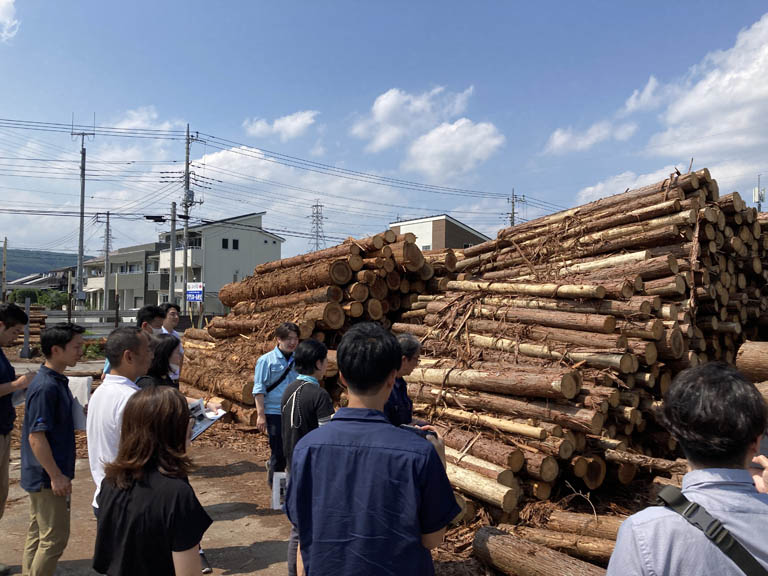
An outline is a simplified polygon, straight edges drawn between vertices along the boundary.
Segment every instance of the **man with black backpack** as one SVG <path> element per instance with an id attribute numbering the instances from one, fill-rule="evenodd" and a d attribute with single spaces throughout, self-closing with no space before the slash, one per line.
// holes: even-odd
<path id="1" fill-rule="evenodd" d="M 749 576 L 768 575 L 768 495 L 758 493 L 748 467 L 756 453 L 767 424 L 766 405 L 758 390 L 735 370 L 723 363 L 710 363 L 685 370 L 677 376 L 665 398 L 661 420 L 678 442 L 688 461 L 690 470 L 683 478 L 682 489 L 666 486 L 659 495 L 659 506 L 651 507 L 631 516 L 622 524 L 607 572 L 607 576 L 659 575 L 686 575 Z"/>
<path id="2" fill-rule="evenodd" d="M 255 369 L 253 393 L 257 412 L 257 426 L 260 431 L 268 434 L 271 453 L 268 463 L 268 482 L 271 488 L 274 472 L 284 472 L 286 464 L 283 448 L 282 436 L 281 405 L 282 394 L 286 387 L 297 379 L 298 375 L 294 367 L 293 353 L 299 342 L 299 327 L 290 321 L 279 324 L 275 332 L 277 343 L 275 348 L 258 359 Z"/>

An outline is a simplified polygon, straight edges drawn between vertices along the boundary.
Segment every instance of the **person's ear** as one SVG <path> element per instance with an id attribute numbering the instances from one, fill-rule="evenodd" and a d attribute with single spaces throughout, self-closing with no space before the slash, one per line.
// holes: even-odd
<path id="1" fill-rule="evenodd" d="M 345 377 L 344 376 L 340 371 L 338 374 L 338 378 L 340 382 L 345 389 L 348 389 L 349 387 Z"/>
<path id="2" fill-rule="evenodd" d="M 126 349 L 123 353 L 122 359 L 122 363 L 128 364 L 132 364 L 134 358 L 133 351 L 129 349 Z"/>

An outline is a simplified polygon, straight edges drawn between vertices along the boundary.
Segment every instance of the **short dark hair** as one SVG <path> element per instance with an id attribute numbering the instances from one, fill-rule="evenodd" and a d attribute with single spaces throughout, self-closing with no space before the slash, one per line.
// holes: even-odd
<path id="1" fill-rule="evenodd" d="M 40 340 L 42 353 L 47 358 L 51 357 L 53 345 L 63 348 L 78 334 L 83 334 L 86 329 L 74 323 L 58 323 L 45 328 L 41 333 Z"/>
<path id="2" fill-rule="evenodd" d="M 10 328 L 19 325 L 26 325 L 28 321 L 28 317 L 24 310 L 15 304 L 13 303 L 0 303 L 0 321 L 4 324 L 5 328 Z"/>
<path id="3" fill-rule="evenodd" d="M 163 378 L 169 375 L 170 367 L 170 357 L 175 349 L 179 346 L 180 340 L 171 334 L 159 334 L 150 336 L 149 341 L 149 346 L 153 353 L 153 357 L 152 362 L 148 371 L 148 375 Z"/>
<path id="4" fill-rule="evenodd" d="M 687 459 L 699 466 L 708 467 L 743 467 L 749 445 L 765 432 L 767 422 L 766 403 L 754 385 L 749 382 L 734 368 L 722 362 L 713 362 L 683 370 L 673 381 L 665 398 L 661 414 L 661 421 L 678 441 Z"/>
<path id="5" fill-rule="evenodd" d="M 344 334 L 337 351 L 337 360 L 339 369 L 351 391 L 361 395 L 367 395 L 374 394 L 379 391 L 392 371 L 396 371 L 400 369 L 402 358 L 402 352 L 395 336 L 378 324 L 370 322 L 364 322 L 355 325 Z"/>
<path id="6" fill-rule="evenodd" d="M 413 334 L 407 333 L 402 333 L 397 336 L 397 340 L 403 356 L 409 359 L 413 359 L 421 350 L 421 343 Z"/>
<path id="7" fill-rule="evenodd" d="M 322 343 L 312 338 L 301 342 L 296 348 L 294 352 L 294 360 L 297 372 L 303 375 L 311 375 L 315 372 L 318 361 L 323 361 L 327 356 L 327 347 Z"/>
<path id="8" fill-rule="evenodd" d="M 156 305 L 147 305 L 140 309 L 137 314 L 137 327 L 141 328 L 144 323 L 151 323 L 157 317 L 165 319 L 166 312 Z"/>
<path id="9" fill-rule="evenodd" d="M 140 345 L 140 336 L 144 333 L 140 328 L 134 327 L 121 327 L 112 331 L 108 337 L 104 348 L 106 357 L 112 367 L 119 367 L 122 361 L 123 355 L 126 350 L 137 351 Z"/>
<path id="10" fill-rule="evenodd" d="M 106 480 L 112 482 L 120 489 L 128 489 L 147 472 L 156 469 L 161 471 L 164 475 L 179 478 L 186 477 L 191 467 L 191 461 L 186 454 L 187 432 L 190 414 L 186 399 L 178 390 L 169 386 L 148 386 L 134 393 L 126 404 L 123 412 L 119 446 L 116 459 L 105 467 Z"/>
<path id="11" fill-rule="evenodd" d="M 179 305 L 175 303 L 171 302 L 167 302 L 160 305 L 159 307 L 163 312 L 166 316 L 170 309 L 174 309 L 179 313 L 181 313 L 181 309 Z"/>
<path id="12" fill-rule="evenodd" d="M 296 323 L 290 322 L 283 322 L 275 329 L 275 334 L 278 339 L 285 339 L 289 337 L 293 332 L 297 337 L 301 334 L 299 328 Z"/>

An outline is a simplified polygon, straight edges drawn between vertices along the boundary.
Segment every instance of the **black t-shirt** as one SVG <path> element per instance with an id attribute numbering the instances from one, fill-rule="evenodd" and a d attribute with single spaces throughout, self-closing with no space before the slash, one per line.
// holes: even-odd
<path id="1" fill-rule="evenodd" d="M 15 408 L 12 403 L 12 398 L 13 394 L 6 394 L 0 398 L 0 435 L 5 435 L 10 433 L 13 429 L 16 416 Z M 14 369 L 0 348 L 0 385 L 14 381 L 16 378 Z"/>
<path id="2" fill-rule="evenodd" d="M 181 552 L 196 546 L 212 522 L 186 479 L 172 478 L 164 475 L 155 469 L 146 473 L 143 479 L 127 490 L 122 490 L 106 479 L 102 483 L 98 499 L 99 515 L 93 567 L 97 572 L 111 576 L 167 576 L 175 574 L 171 552 Z"/>
<path id="3" fill-rule="evenodd" d="M 151 375 L 146 375 L 141 377 L 136 381 L 136 385 L 140 388 L 143 388 L 152 385 L 159 385 L 157 386 L 165 385 L 173 387 L 179 390 L 179 386 L 178 381 L 172 380 L 169 375 L 164 376 L 166 377 L 161 378 Z"/>
<path id="4" fill-rule="evenodd" d="M 311 431 L 319 427 L 320 423 L 329 420 L 334 414 L 333 404 L 328 392 L 317 384 L 303 379 L 297 379 L 284 390 L 281 402 L 283 448 L 286 461 L 286 470 L 290 471 L 291 458 L 294 447 L 300 439 Z"/>

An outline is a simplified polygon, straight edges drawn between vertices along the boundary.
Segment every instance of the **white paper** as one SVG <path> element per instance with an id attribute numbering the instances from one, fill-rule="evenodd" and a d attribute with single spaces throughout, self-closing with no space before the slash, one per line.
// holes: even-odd
<path id="1" fill-rule="evenodd" d="M 86 421 L 85 408 L 90 400 L 90 396 L 93 380 L 92 376 L 86 377 L 69 377 L 69 388 L 73 396 L 72 412 L 75 430 L 86 430 Z"/>
<path id="2" fill-rule="evenodd" d="M 195 420 L 192 431 L 191 440 L 194 440 L 227 412 L 219 408 L 216 412 L 209 411 L 205 411 L 204 401 L 199 399 L 190 405 L 189 403 L 190 414 Z"/>
<path id="3" fill-rule="evenodd" d="M 272 500 L 272 509 L 277 510 L 281 510 L 283 506 L 286 494 L 287 480 L 286 472 L 275 472 L 273 475 Z"/>

